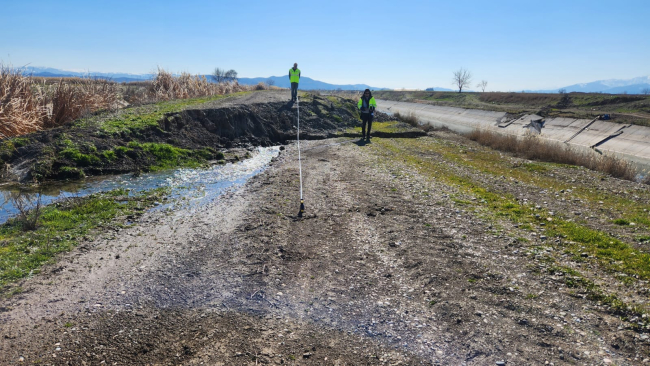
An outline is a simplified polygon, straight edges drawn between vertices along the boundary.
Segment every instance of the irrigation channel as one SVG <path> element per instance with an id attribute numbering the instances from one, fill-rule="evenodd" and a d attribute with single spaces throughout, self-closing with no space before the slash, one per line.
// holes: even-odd
<path id="1" fill-rule="evenodd" d="M 616 123 L 594 119 L 556 118 L 545 118 L 532 114 L 527 114 L 513 119 L 503 112 L 430 105 L 418 103 L 378 100 L 378 111 L 392 114 L 398 112 L 403 115 L 413 115 L 420 121 L 435 127 L 445 127 L 459 133 L 468 133 L 474 130 L 484 130 L 506 135 L 523 136 L 530 132 L 552 143 L 566 144 L 579 151 L 595 151 L 601 154 L 610 154 L 629 161 L 635 164 L 640 172 L 646 172 L 650 170 L 650 127 Z"/>
<path id="2" fill-rule="evenodd" d="M 172 191 L 169 200 L 164 203 L 159 203 L 153 210 L 167 209 L 173 205 L 188 205 L 196 207 L 212 201 L 229 190 L 242 185 L 249 179 L 265 170 L 273 158 L 278 156 L 281 148 L 275 147 L 259 147 L 254 150 L 251 158 L 234 163 L 230 163 L 223 165 L 214 165 L 209 168 L 189 169 L 183 168 L 153 173 L 148 173 L 137 176 L 130 174 L 92 178 L 83 181 L 51 183 L 40 187 L 42 204 L 48 204 L 60 199 L 71 197 L 83 197 L 95 193 L 109 191 L 122 188 L 134 192 L 164 187 L 169 187 Z M 18 210 L 13 205 L 6 195 L 2 194 L 0 198 L 0 224 L 5 222 L 10 218 L 18 214 Z M 10 186 L 0 187 L 1 193 L 8 193 L 14 187 Z"/>

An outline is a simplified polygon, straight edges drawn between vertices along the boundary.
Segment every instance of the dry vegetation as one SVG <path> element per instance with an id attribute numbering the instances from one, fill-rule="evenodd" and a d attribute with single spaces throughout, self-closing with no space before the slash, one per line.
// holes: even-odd
<path id="1" fill-rule="evenodd" d="M 31 79 L 23 76 L 16 70 L 0 65 L 0 138 L 12 137 L 37 130 L 42 126 L 46 112 L 44 101 L 45 99 L 41 89 L 36 87 Z"/>
<path id="2" fill-rule="evenodd" d="M 243 91 L 269 89 L 266 85 L 261 83 L 254 86 L 241 85 L 236 82 L 228 83 L 211 83 L 203 76 L 197 76 L 186 73 L 176 76 L 160 68 L 153 81 L 119 84 L 109 80 L 92 78 L 60 78 L 56 80 L 49 78 L 39 78 L 24 74 L 21 70 L 0 64 L 0 139 L 13 137 L 44 129 L 57 127 L 91 113 L 106 110 L 112 110 L 129 105 L 139 105 L 165 100 L 193 98 L 226 94 Z"/>
<path id="3" fill-rule="evenodd" d="M 482 93 L 478 94 L 478 99 L 483 102 L 490 103 L 497 103 L 512 104 L 516 103 L 521 104 L 546 105 L 557 104 L 563 96 L 559 94 L 539 93 L 515 93 L 493 92 L 488 93 Z"/>
<path id="4" fill-rule="evenodd" d="M 393 116 L 394 118 L 398 120 L 406 123 L 414 127 L 420 127 L 417 119 L 413 112 L 407 115 L 403 115 L 398 112 L 395 112 Z"/>
<path id="5" fill-rule="evenodd" d="M 599 171 L 621 179 L 634 180 L 637 173 L 635 166 L 628 161 L 611 156 L 605 155 L 600 155 L 590 152 L 580 152 L 566 145 L 551 143 L 542 140 L 533 135 L 528 135 L 522 138 L 510 135 L 504 135 L 489 131 L 479 130 L 475 130 L 467 135 L 469 138 L 481 144 L 500 151 L 510 152 L 526 159 L 565 164 L 582 166 L 592 170 Z"/>

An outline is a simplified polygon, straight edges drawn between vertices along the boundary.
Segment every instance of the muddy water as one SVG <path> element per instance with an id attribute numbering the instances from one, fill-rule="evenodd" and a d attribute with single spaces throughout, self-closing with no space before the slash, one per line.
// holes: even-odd
<path id="1" fill-rule="evenodd" d="M 250 178 L 260 173 L 267 167 L 271 160 L 279 154 L 279 147 L 259 148 L 255 149 L 251 158 L 235 163 L 229 163 L 225 165 L 216 165 L 206 169 L 179 169 L 145 174 L 135 177 L 130 174 L 106 177 L 89 178 L 81 182 L 53 183 L 39 187 L 41 194 L 42 203 L 48 204 L 60 199 L 70 197 L 83 197 L 93 193 L 104 192 L 116 189 L 123 188 L 133 192 L 163 187 L 168 187 L 172 190 L 170 203 L 161 203 L 154 209 L 164 209 L 173 205 L 189 207 L 199 206 L 215 199 L 229 190 L 243 184 Z M 16 186 L 2 186 L 0 192 L 0 223 L 4 223 L 8 219 L 18 214 L 18 210 L 14 206 L 8 196 L 11 191 L 18 191 Z"/>

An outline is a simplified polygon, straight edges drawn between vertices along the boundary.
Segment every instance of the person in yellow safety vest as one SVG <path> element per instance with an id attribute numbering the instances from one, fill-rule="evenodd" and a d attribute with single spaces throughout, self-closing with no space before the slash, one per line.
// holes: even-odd
<path id="1" fill-rule="evenodd" d="M 293 67 L 289 71 L 289 77 L 291 85 L 291 100 L 292 102 L 296 102 L 297 98 L 297 93 L 300 76 L 301 73 L 299 69 L 297 68 L 298 64 L 294 63 Z"/>
<path id="2" fill-rule="evenodd" d="M 361 140 L 368 139 L 366 140 L 370 141 L 370 135 L 371 127 L 374 116 L 374 112 L 377 107 L 376 102 L 369 89 L 366 89 L 358 102 L 358 107 L 360 114 L 362 122 L 362 136 Z M 367 125 L 367 136 L 366 133 L 366 123 Z"/>

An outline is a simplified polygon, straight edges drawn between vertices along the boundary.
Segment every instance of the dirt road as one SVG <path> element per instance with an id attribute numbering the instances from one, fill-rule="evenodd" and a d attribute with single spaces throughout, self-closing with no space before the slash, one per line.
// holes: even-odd
<path id="1" fill-rule="evenodd" d="M 541 244 L 535 233 L 521 231 L 510 222 L 487 220 L 479 210 L 468 210 L 458 204 L 458 189 L 418 173 L 407 161 L 388 160 L 390 139 L 374 139 L 370 145 L 342 138 L 303 142 L 302 146 L 306 215 L 298 220 L 298 170 L 296 145 L 287 146 L 271 167 L 241 188 L 196 211 L 156 212 L 147 214 L 133 227 L 110 233 L 71 252 L 41 274 L 22 283 L 23 293 L 0 301 L 0 364 L 67 364 L 290 365 L 494 365 L 503 360 L 509 365 L 592 364 L 638 365 L 649 360 L 648 337 L 631 330 L 628 323 L 566 287 L 556 277 L 538 274 L 528 250 Z M 584 181 L 612 190 L 610 182 L 593 179 L 594 173 L 581 171 Z M 419 151 L 412 154 L 453 165 L 442 157 Z M 419 139 L 427 142 L 452 136 L 444 133 Z M 535 187 L 520 184 L 521 194 L 533 194 Z M 496 228 L 527 237 L 520 242 Z M 634 189 L 634 183 L 622 182 L 615 189 Z M 457 140 L 475 150 L 480 147 Z"/>

